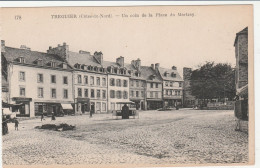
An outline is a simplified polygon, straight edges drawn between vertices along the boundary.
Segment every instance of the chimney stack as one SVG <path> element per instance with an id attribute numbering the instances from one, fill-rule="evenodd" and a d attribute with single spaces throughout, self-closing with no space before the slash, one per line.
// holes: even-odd
<path id="1" fill-rule="evenodd" d="M 5 52 L 5 40 L 1 40 L 1 52 Z"/>
<path id="2" fill-rule="evenodd" d="M 103 65 L 103 54 L 100 50 L 100 52 L 95 51 L 94 53 L 94 57 L 100 65 Z"/>
<path id="3" fill-rule="evenodd" d="M 154 64 L 151 64 L 151 67 L 154 71 L 155 69 Z"/>
<path id="4" fill-rule="evenodd" d="M 158 70 L 160 66 L 160 64 L 158 63 L 155 64 L 155 69 Z"/>
<path id="5" fill-rule="evenodd" d="M 124 57 L 121 56 L 116 59 L 116 63 L 119 64 L 120 67 L 124 67 Z"/>

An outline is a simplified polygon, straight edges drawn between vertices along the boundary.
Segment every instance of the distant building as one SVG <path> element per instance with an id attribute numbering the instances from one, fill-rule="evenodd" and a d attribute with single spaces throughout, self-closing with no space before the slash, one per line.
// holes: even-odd
<path id="1" fill-rule="evenodd" d="M 159 63 L 158 63 L 156 64 L 155 65 L 155 69 L 157 73 L 159 73 L 161 78 L 163 82 L 163 106 L 166 107 L 174 107 L 177 105 L 182 105 L 183 97 L 183 80 L 179 74 L 177 70 L 177 67 L 173 66 L 172 65 L 172 69 L 163 68 L 159 66 Z"/>
<path id="2" fill-rule="evenodd" d="M 196 98 L 191 93 L 190 78 L 191 78 L 192 70 L 191 68 L 184 67 L 183 70 L 183 107 L 194 107 L 195 105 Z"/>
<path id="3" fill-rule="evenodd" d="M 23 46 L 20 48 L 14 48 L 5 46 L 5 42 L 3 40 L 1 43 L 2 50 L 1 55 L 4 62 L 2 69 L 3 74 L 6 81 L 5 86 L 8 91 L 7 101 L 6 103 L 13 104 L 21 104 L 19 107 L 17 116 L 28 116 L 32 117 L 44 113 L 51 114 L 52 111 L 56 114 L 60 112 L 64 104 L 72 106 L 71 105 L 73 102 L 72 85 L 73 87 L 72 78 L 72 69 L 63 58 L 58 55 L 54 54 L 49 54 L 35 51 L 31 51 L 30 48 Z"/>
<path id="4" fill-rule="evenodd" d="M 235 42 L 234 42 L 236 61 L 236 68 L 235 79 L 236 89 L 237 99 L 236 103 L 235 110 L 236 117 L 243 120 L 247 120 L 248 118 L 248 29 L 246 26 L 246 28 L 236 34 Z"/>

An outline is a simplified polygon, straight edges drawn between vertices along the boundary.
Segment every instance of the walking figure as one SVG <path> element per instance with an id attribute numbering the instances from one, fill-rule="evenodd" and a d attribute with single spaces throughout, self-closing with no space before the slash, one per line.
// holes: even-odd
<path id="1" fill-rule="evenodd" d="M 42 113 L 41 116 L 41 121 L 44 120 L 44 113 Z"/>
<path id="2" fill-rule="evenodd" d="M 52 112 L 52 115 L 51 120 L 56 120 L 55 117 L 54 112 Z"/>
<path id="3" fill-rule="evenodd" d="M 19 121 L 17 119 L 16 117 L 14 123 L 15 121 L 15 130 L 19 131 L 18 130 Z"/>

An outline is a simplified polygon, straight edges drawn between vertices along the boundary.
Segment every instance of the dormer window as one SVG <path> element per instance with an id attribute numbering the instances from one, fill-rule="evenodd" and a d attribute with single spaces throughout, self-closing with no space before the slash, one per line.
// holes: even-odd
<path id="1" fill-rule="evenodd" d="M 20 56 L 22 57 L 19 57 L 19 62 L 21 63 L 25 63 L 25 61 L 24 57 Z"/>
<path id="2" fill-rule="evenodd" d="M 85 64 L 81 65 L 81 69 L 84 70 L 85 65 L 83 65 Z"/>
<path id="3" fill-rule="evenodd" d="M 118 73 L 118 69 L 116 67 L 114 70 L 115 75 L 116 74 Z"/>
<path id="4" fill-rule="evenodd" d="M 174 73 L 171 74 L 172 77 L 176 77 L 176 74 Z"/>
<path id="5" fill-rule="evenodd" d="M 39 66 L 43 66 L 43 60 L 42 59 L 38 59 L 37 62 L 38 67 Z"/>
<path id="6" fill-rule="evenodd" d="M 97 73 L 98 69 L 97 67 L 96 67 L 94 67 L 94 71 L 96 71 Z"/>
<path id="7" fill-rule="evenodd" d="M 62 64 L 62 68 L 65 69 L 67 69 L 67 63 L 63 62 Z"/>
<path id="8" fill-rule="evenodd" d="M 132 71 L 130 70 L 128 70 L 128 74 L 131 75 L 132 73 Z"/>
<path id="9" fill-rule="evenodd" d="M 52 67 L 56 67 L 57 63 L 53 61 L 50 62 L 51 66 Z"/>
<path id="10" fill-rule="evenodd" d="M 164 76 L 167 77 L 169 73 L 167 71 L 166 73 L 165 71 Z"/>

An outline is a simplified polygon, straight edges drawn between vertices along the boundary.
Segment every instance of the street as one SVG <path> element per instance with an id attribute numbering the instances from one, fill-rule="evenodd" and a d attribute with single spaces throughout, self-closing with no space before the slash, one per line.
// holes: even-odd
<path id="1" fill-rule="evenodd" d="M 140 119 L 133 119 L 125 120 L 112 118 L 112 114 L 94 114 L 92 119 L 88 115 L 57 117 L 55 121 L 51 121 L 51 118 L 46 118 L 42 123 L 39 116 L 39 118 L 21 121 L 19 125 L 19 131 L 14 131 L 14 123 L 9 123 L 9 134 L 2 136 L 3 142 L 3 165 L 49 164 L 156 164 L 184 164 L 227 163 L 244 163 L 248 162 L 248 133 L 235 131 L 235 123 L 234 111 L 230 110 L 212 110 L 210 111 L 204 110 L 181 109 L 173 111 L 140 111 Z M 63 132 L 46 130 L 35 129 L 34 126 L 40 126 L 49 123 L 65 123 L 77 126 L 76 130 Z"/>

